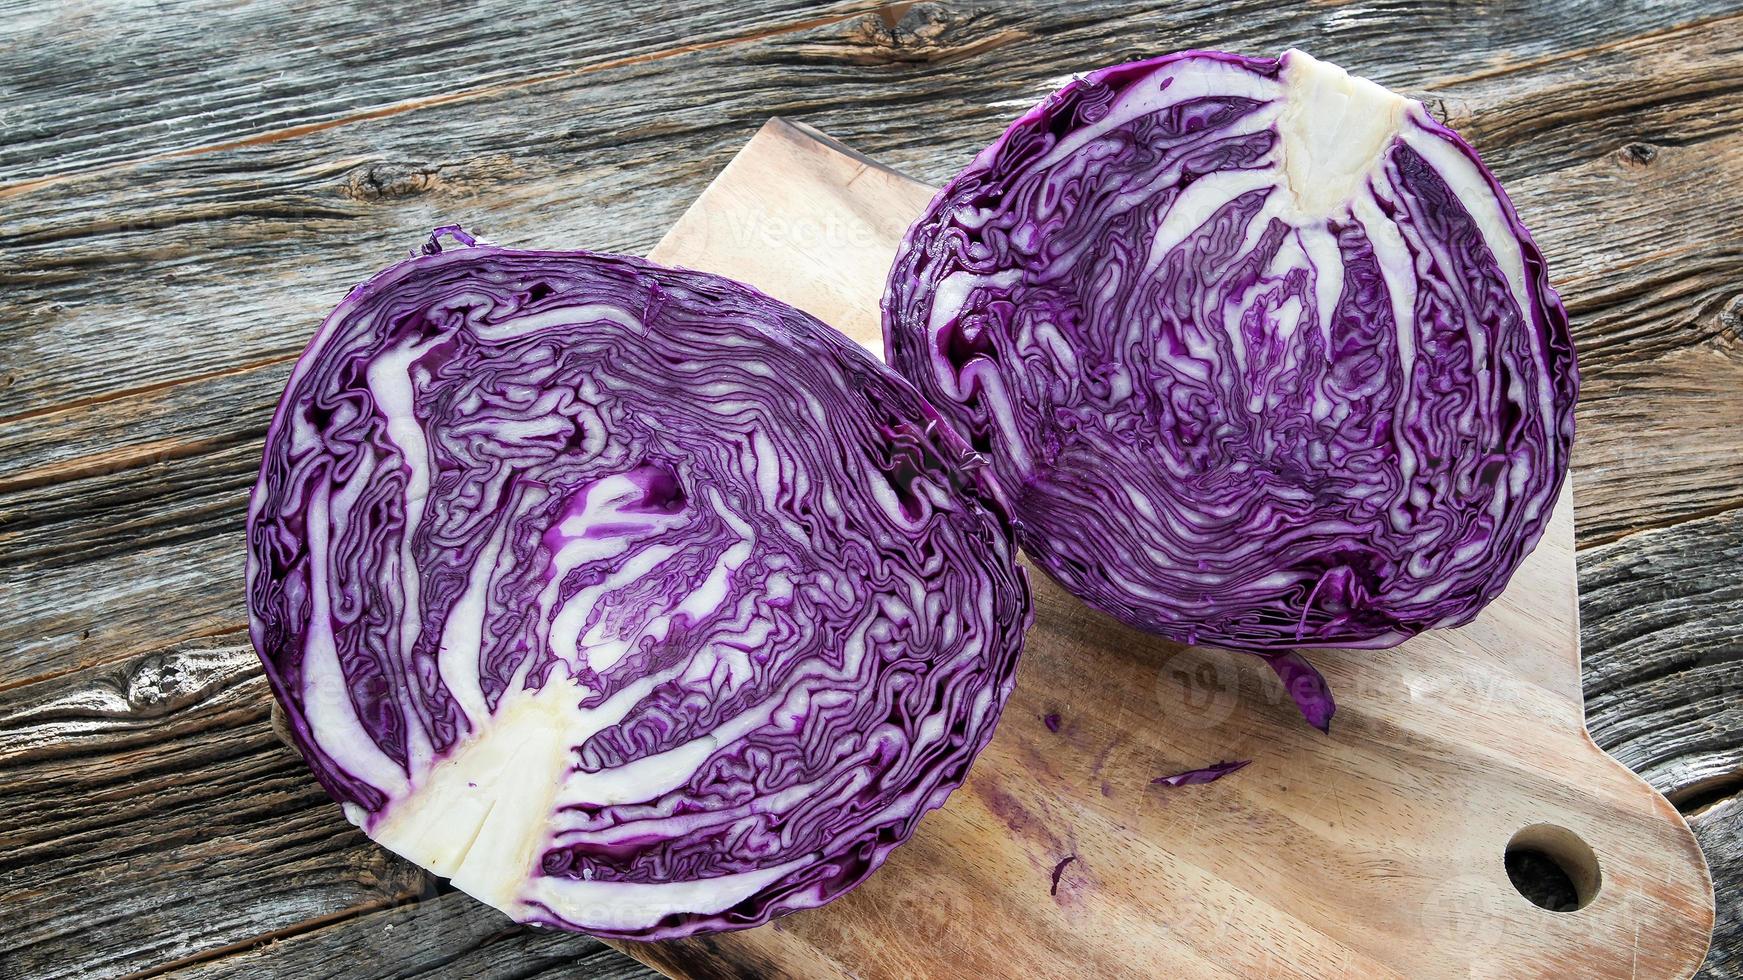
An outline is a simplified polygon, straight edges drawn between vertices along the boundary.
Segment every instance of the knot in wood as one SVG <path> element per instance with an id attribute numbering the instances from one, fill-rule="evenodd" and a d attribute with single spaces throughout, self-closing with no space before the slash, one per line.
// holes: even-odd
<path id="1" fill-rule="evenodd" d="M 1626 144 L 1617 153 L 1625 165 L 1638 167 L 1650 164 L 1656 157 L 1658 153 L 1658 148 L 1648 143 L 1640 142 L 1631 142 Z"/>
<path id="2" fill-rule="evenodd" d="M 415 196 L 431 190 L 435 182 L 435 169 L 399 163 L 384 162 L 371 164 L 352 174 L 345 193 L 355 199 L 368 201 L 397 199 Z"/>

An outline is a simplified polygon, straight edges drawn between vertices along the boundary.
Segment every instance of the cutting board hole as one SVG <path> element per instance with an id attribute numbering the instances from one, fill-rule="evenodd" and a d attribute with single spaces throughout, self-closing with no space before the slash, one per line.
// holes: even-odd
<path id="1" fill-rule="evenodd" d="M 1508 843 L 1504 855 L 1504 862 L 1509 878 L 1518 892 L 1538 907 L 1557 912 L 1573 912 L 1585 907 L 1597 896 L 1601 887 L 1601 872 L 1596 855 L 1585 841 L 1570 830 L 1551 824 L 1533 824 L 1517 832 Z"/>

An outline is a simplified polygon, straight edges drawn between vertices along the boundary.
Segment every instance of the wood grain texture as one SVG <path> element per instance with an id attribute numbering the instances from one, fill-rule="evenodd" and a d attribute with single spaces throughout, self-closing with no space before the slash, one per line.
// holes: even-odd
<path id="1" fill-rule="evenodd" d="M 1684 795 L 1743 775 L 1743 632 L 1737 626 L 1743 619 L 1743 511 L 1730 511 L 1663 530 L 1646 531 L 1580 554 L 1587 722 L 1595 740 L 1654 784 Z"/>
<path id="2" fill-rule="evenodd" d="M 1743 796 L 1736 796 L 1691 818 L 1691 822 L 1712 869 L 1718 888 L 1718 899 L 1723 912 L 1716 926 L 1710 955 L 1700 975 L 1701 980 L 1735 980 L 1743 976 Z"/>
<path id="3" fill-rule="evenodd" d="M 1702 601 L 1727 570 L 1710 556 L 1737 553 L 1738 432 L 1732 368 L 1704 356 L 1736 357 L 1743 314 L 1743 235 L 1723 219 L 1737 178 L 1738 5 L 1734 2 L 1416 6 L 1394 0 L 1304 6 L 1204 0 L 1145 10 L 1103 3 L 907 3 L 834 22 L 854 5 L 709 4 L 658 18 L 591 1 L 569 10 L 498 0 L 472 15 L 453 7 L 407 17 L 251 3 L 128 7 L 81 0 L 55 7 L 9 3 L 0 19 L 0 225 L 0 573 L 0 699 L 13 706 L 85 704 L 93 677 L 107 693 L 203 633 L 233 642 L 242 623 L 240 525 L 266 414 L 294 354 L 342 290 L 412 246 L 432 225 L 458 218 L 506 243 L 646 250 L 768 114 L 799 115 L 916 176 L 940 181 L 1067 71 L 1194 44 L 1271 53 L 1293 43 L 1423 97 L 1476 141 L 1546 245 L 1575 322 L 1586 381 L 1575 467 L 1585 578 L 1597 574 L 1602 600 L 1582 610 L 1596 732 L 1670 794 L 1723 784 L 1735 757 L 1722 637 L 1740 622 L 1727 604 Z M 35 896 L 8 925 L 25 955 L 96 975 L 193 956 L 209 971 L 249 951 L 248 927 L 285 938 L 254 952 L 300 950 L 284 967 L 338 963 L 365 923 L 428 889 L 364 861 L 297 858 L 286 865 L 310 885 L 298 908 L 275 877 L 223 865 L 223 890 L 200 890 L 187 842 L 111 833 L 77 838 L 101 867 L 122 867 L 127 887 L 193 895 L 150 910 L 152 926 L 186 935 L 176 944 L 135 929 L 98 943 L 52 924 L 63 908 Z M 43 725 L 20 737 L 45 752 L 68 739 L 93 775 L 131 764 L 163 734 L 191 769 L 239 736 L 227 723 L 197 735 L 175 716 L 143 711 L 119 728 Z M 449 933 L 421 919 L 395 929 L 409 964 L 456 976 L 479 963 L 544 962 L 534 930 L 502 936 L 446 969 Z M 1721 879 L 1720 923 L 1711 976 L 1742 976 L 1723 939 L 1743 943 L 1736 889 L 1737 806 L 1695 819 Z M 291 835 L 325 834 L 342 855 L 375 854 L 304 777 Z M 35 782 L 0 824 L 49 822 L 92 784 Z M 290 756 L 232 776 L 227 793 L 281 797 L 301 765 Z M 64 852 L 31 872 L 32 890 L 76 890 L 89 867 Z M 260 823 L 229 842 L 257 856 L 279 851 Z M 0 905 L 14 906 L 16 867 L 0 872 Z M 1677 659 L 1684 638 L 1709 643 L 1704 661 Z M 24 764 L 0 755 L 0 786 L 9 790 Z M 239 682 L 261 725 L 264 684 Z M 186 718 L 234 711 L 196 700 Z"/>
<path id="4" fill-rule="evenodd" d="M 1586 542 L 1597 545 L 1633 531 L 1664 526 L 1743 506 L 1743 371 L 1743 349 L 1723 337 L 1646 362 L 1622 365 L 1603 373 L 1586 386 L 1576 413 L 1575 472 L 1598 487 L 1588 495 L 1594 517 L 1583 529 Z M 1743 277 L 1735 285 L 1743 290 Z"/>
<path id="5" fill-rule="evenodd" d="M 0 690 L 87 668 L 125 664 L 136 656 L 165 648 L 179 639 L 210 636 L 237 631 L 247 624 L 244 588 L 245 543 L 239 530 L 134 550 L 120 550 L 106 558 L 44 572 L 10 569 L 0 571 L 0 603 L 8 612 L 0 621 L 0 641 L 7 653 L 0 665 Z M 232 524 L 241 520 L 232 510 Z"/>
<path id="6" fill-rule="evenodd" d="M 932 189 L 864 156 L 808 126 L 783 121 L 763 128 L 757 138 L 764 140 L 766 155 L 739 153 L 649 254 L 650 259 L 672 266 L 701 269 L 760 286 L 768 294 L 804 310 L 834 310 L 830 324 L 882 357 L 880 306 L 884 283 L 862 274 L 866 268 L 890 268 L 901 236 L 932 196 Z M 766 184 L 748 169 L 794 175 L 794 195 L 804 194 L 804 210 L 769 211 L 760 196 Z M 804 275 L 793 275 L 795 256 L 810 257 Z M 817 194 L 820 185 L 850 189 L 852 194 Z"/>
<path id="7" fill-rule="evenodd" d="M 1331 651 L 1316 656 L 1340 701 L 1330 738 L 1305 726 L 1259 660 L 1165 643 L 1091 611 L 1033 568 L 1037 612 L 1002 725 L 961 788 L 872 879 L 838 903 L 761 930 L 628 949 L 679 978 L 728 972 L 816 977 L 990 976 L 1018 955 L 1036 955 L 1033 976 L 1256 976 L 1281 968 L 1308 976 L 1689 976 L 1701 965 L 1714 917 L 1712 888 L 1693 836 L 1671 804 L 1591 743 L 1582 718 L 1571 494 L 1566 492 L 1546 535 L 1503 593 L 1470 627 L 1425 634 L 1387 652 Z M 858 290 L 815 286 L 818 276 L 881 282 L 905 220 L 887 213 L 902 200 L 922 208 L 926 188 L 819 143 L 812 134 L 776 120 L 761 130 L 653 252 L 782 291 L 869 348 L 882 344 L 877 319 L 860 316 Z M 1536 908 L 1514 891 L 1500 858 L 1515 832 L 1542 822 L 1569 829 L 1597 853 L 1604 885 L 1589 905 L 1570 915 Z M 1181 792 L 1153 786 L 1153 778 L 1225 758 L 1253 758 L 1238 777 Z M 801 244 L 815 239 L 862 242 L 852 253 L 815 253 Z M 1050 872 L 1069 855 L 1064 889 L 1050 890 Z M 929 941 L 899 946 L 887 938 L 904 931 Z M 743 227 L 780 229 L 771 235 L 728 235 Z"/>
<path id="8" fill-rule="evenodd" d="M 1736 571 L 1743 560 L 1743 512 L 1733 511 L 1633 534 L 1580 552 L 1581 610 L 1587 720 L 1596 742 L 1684 806 L 1699 806 L 1714 796 L 1726 801 L 1689 817 L 1710 867 L 1716 890 L 1717 920 L 1708 961 L 1700 976 L 1709 980 L 1743 979 L 1743 629 L 1743 586 Z"/>
<path id="9" fill-rule="evenodd" d="M 341 821 L 296 754 L 279 744 L 266 723 L 269 694 L 246 638 L 233 636 L 223 643 L 194 643 L 133 660 L 122 669 L 97 669 L 0 694 L 0 888 L 7 914 L 0 917 L 0 977 L 108 976 L 144 969 L 331 915 L 334 910 L 386 904 L 419 888 L 424 874 L 370 844 Z"/>
<path id="10" fill-rule="evenodd" d="M 186 980 L 253 980 L 260 977 L 464 977 L 470 980 L 531 980 L 538 977 L 586 977 L 595 980 L 640 980 L 650 973 L 591 937 L 518 925 L 460 892 L 426 889 L 389 907 L 258 945 L 231 955 L 194 963 L 176 973 Z"/>
<path id="11" fill-rule="evenodd" d="M 482 3 L 401 8 L 361 2 L 228 4 L 205 1 L 165 5 L 146 18 L 119 16 L 117 5 L 87 0 L 58 4 L 0 4 L 0 101 L 7 138 L 0 150 L 0 187 L 149 157 L 293 137 L 310 128 L 387 115 L 625 62 L 676 57 L 709 46 L 798 28 L 878 6 L 874 0 L 823 3 L 771 0 L 687 3 L 652 17 L 632 5 L 594 4 L 585 10 L 500 0 Z M 378 188 L 391 193 L 394 181 L 418 181 L 419 173 L 377 174 Z"/>

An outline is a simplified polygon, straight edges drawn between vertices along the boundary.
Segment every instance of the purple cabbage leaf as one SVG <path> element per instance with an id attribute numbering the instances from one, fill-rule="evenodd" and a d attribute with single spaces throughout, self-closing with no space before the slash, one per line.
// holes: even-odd
<path id="1" fill-rule="evenodd" d="M 1205 767 L 1156 778 L 1151 781 L 1152 785 L 1171 787 L 1181 787 L 1212 782 L 1248 766 L 1252 760 L 1219 762 Z"/>
<path id="2" fill-rule="evenodd" d="M 1328 733 L 1336 705 L 1329 686 L 1322 674 L 1297 651 L 1263 655 L 1284 686 L 1286 692 L 1308 722 L 1321 731 Z"/>

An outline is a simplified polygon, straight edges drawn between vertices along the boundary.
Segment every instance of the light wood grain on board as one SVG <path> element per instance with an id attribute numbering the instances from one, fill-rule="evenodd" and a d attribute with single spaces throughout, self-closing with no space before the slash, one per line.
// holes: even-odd
<path id="1" fill-rule="evenodd" d="M 961 790 L 865 886 L 828 908 L 708 942 L 625 947 L 630 953 L 680 977 L 753 966 L 805 977 L 991 976 L 1017 956 L 1041 954 L 1029 972 L 1036 976 L 1255 976 L 1282 969 L 1308 976 L 1691 976 L 1703 960 L 1714 918 L 1711 882 L 1693 836 L 1674 807 L 1590 742 L 1582 718 L 1571 491 L 1507 591 L 1468 628 L 1430 633 L 1390 651 L 1318 655 L 1341 705 L 1329 739 L 1303 724 L 1256 659 L 1168 644 L 1094 614 L 1033 568 L 1038 608 L 1006 717 Z M 909 214 L 890 212 L 928 197 L 924 186 L 831 148 L 812 133 L 775 120 L 761 130 L 652 253 L 789 294 L 869 347 L 882 339 L 857 305 L 859 290 L 808 286 L 819 274 L 838 284 L 860 277 L 875 294 Z M 1537 909 L 1515 891 L 1500 859 L 1515 832 L 1542 822 L 1571 830 L 1597 853 L 1604 885 L 1589 905 L 1574 914 Z M 1154 777 L 1230 757 L 1254 758 L 1235 778 L 1181 792 L 1149 785 Z M 821 239 L 864 243 L 851 253 L 813 252 L 799 243 Z M 782 229 L 776 236 L 722 234 L 744 226 Z M 1059 891 L 1050 890 L 1050 871 L 1070 856 Z M 1059 733 L 1042 723 L 1050 713 L 1063 719 Z"/>
<path id="2" fill-rule="evenodd" d="M 1583 575 L 1597 585 L 1581 616 L 1595 733 L 1677 798 L 1734 787 L 1743 732 L 1732 666 L 1742 659 L 1734 600 L 1743 428 L 1728 366 L 1690 354 L 1737 358 L 1743 298 L 1743 228 L 1721 221 L 1738 167 L 1739 7 L 1733 0 L 1508 5 L 1292 4 L 1207 0 L 1147 8 L 1105 3 L 905 3 L 821 24 L 852 5 L 712 4 L 637 24 L 633 7 L 514 3 L 426 12 L 379 38 L 379 14 L 353 3 L 330 13 L 271 3 L 129 7 L 122 18 L 94 0 L 0 7 L 0 123 L 7 176 L 58 176 L 54 185 L 0 195 L 0 480 L 31 470 L 30 485 L 0 490 L 0 655 L 0 743 L 62 758 L 49 780 L 23 774 L 39 763 L 0 750 L 0 785 L 32 779 L 3 822 L 67 830 L 58 812 L 80 815 L 71 846 L 0 864 L 0 975 L 28 955 L 37 975 L 102 975 L 190 960 L 284 973 L 341 959 L 357 937 L 391 925 L 406 968 L 453 975 L 464 964 L 546 963 L 547 937 L 529 929 L 490 936 L 481 959 L 474 931 L 407 914 L 431 885 L 351 830 L 284 748 L 240 740 L 231 722 L 263 726 L 265 689 L 259 678 L 164 711 L 157 700 L 114 693 L 174 662 L 197 674 L 201 645 L 241 642 L 240 520 L 268 407 L 294 354 L 342 290 L 412 246 L 432 225 L 461 218 L 507 243 L 646 250 L 768 114 L 797 114 L 918 177 L 941 181 L 1063 73 L 1173 48 L 1213 45 L 1258 53 L 1296 44 L 1430 99 L 1494 162 L 1533 228 L 1553 242 L 1551 269 L 1570 303 L 1586 378 L 1575 467 Z M 1730 805 L 1693 818 L 1720 880 L 1720 920 L 1708 977 L 1743 977 L 1738 831 L 1743 809 Z M 229 768 L 238 745 L 253 746 L 226 790 L 190 805 L 176 786 L 208 767 Z M 144 928 L 114 931 L 110 910 L 83 892 L 95 867 L 111 877 Z M 236 799 L 276 799 L 272 817 L 226 818 Z M 16 712 L 55 706 L 54 724 L 16 724 Z M 138 797 L 113 813 L 78 801 Z M 368 35 L 367 58 L 332 57 Z M 237 691 L 256 703 L 244 717 L 230 707 Z"/>
<path id="3" fill-rule="evenodd" d="M 739 153 L 648 255 L 666 265 L 706 270 L 751 284 L 802 310 L 829 310 L 835 318 L 827 322 L 882 358 L 880 307 L 884 281 L 864 275 L 865 270 L 892 266 L 898 241 L 932 195 L 932 190 L 802 124 L 784 123 L 779 128 L 764 128 L 772 158 Z M 766 184 L 747 168 L 805 176 L 791 188 L 798 197 L 791 208 L 775 211 L 765 209 Z M 842 188 L 852 193 L 815 194 L 816 185 Z M 795 275 L 794 258 L 804 258 L 803 274 Z"/>

